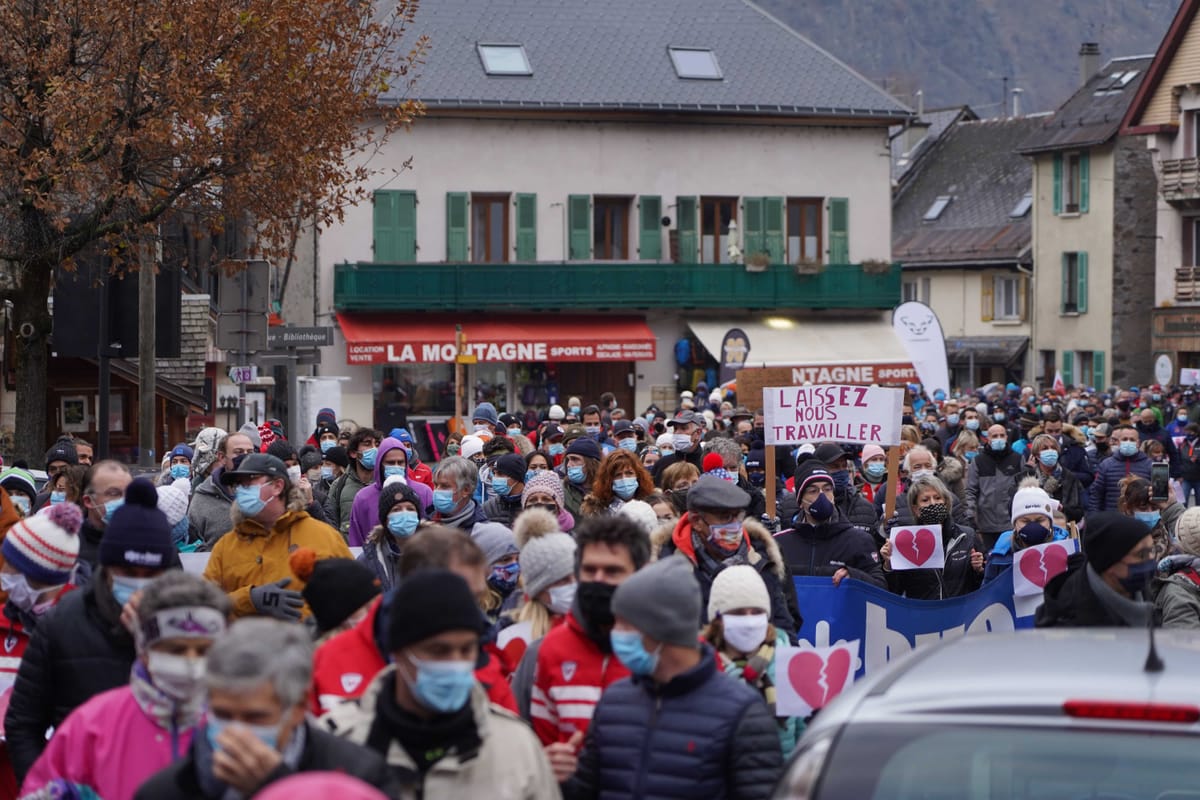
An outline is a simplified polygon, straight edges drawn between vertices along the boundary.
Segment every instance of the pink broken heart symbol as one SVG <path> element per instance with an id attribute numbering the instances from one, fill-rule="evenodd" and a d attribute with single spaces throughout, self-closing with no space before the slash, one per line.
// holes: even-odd
<path id="1" fill-rule="evenodd" d="M 833 651 L 825 658 L 813 651 L 802 651 L 792 658 L 788 667 L 788 679 L 796 692 L 812 709 L 822 708 L 842 691 L 849 679 L 852 665 L 850 652 L 842 647 Z"/>
<path id="2" fill-rule="evenodd" d="M 936 537 L 933 532 L 925 528 L 914 530 L 910 529 L 901 530 L 895 537 L 893 546 L 902 556 L 915 566 L 920 566 L 930 559 L 936 547 Z"/>
<path id="3" fill-rule="evenodd" d="M 1019 568 L 1023 576 L 1031 583 L 1043 589 L 1051 579 L 1060 574 L 1067 568 L 1068 550 L 1061 545 L 1050 545 L 1035 552 L 1030 552 L 1021 559 Z"/>

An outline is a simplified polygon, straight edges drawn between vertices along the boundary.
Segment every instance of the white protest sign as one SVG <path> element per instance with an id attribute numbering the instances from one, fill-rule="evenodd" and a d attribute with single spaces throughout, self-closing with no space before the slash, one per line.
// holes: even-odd
<path id="1" fill-rule="evenodd" d="M 890 564 L 892 570 L 897 571 L 904 570 L 944 568 L 945 556 L 941 525 L 924 525 L 922 526 L 896 526 L 892 530 L 889 538 L 892 546 Z"/>
<path id="2" fill-rule="evenodd" d="M 1186 387 L 1193 386 L 1200 384 L 1200 369 L 1190 368 L 1181 368 L 1179 384 Z"/>
<path id="3" fill-rule="evenodd" d="M 832 441 L 845 443 L 899 445 L 904 390 L 895 388 L 853 386 L 849 385 L 816 385 L 807 386 L 767 387 L 762 390 L 766 445 L 793 445 L 808 442 Z"/>
<path id="4" fill-rule="evenodd" d="M 1041 596 L 1046 585 L 1052 579 L 1066 570 L 1068 556 L 1078 550 L 1078 541 L 1073 539 L 1064 539 L 1040 545 L 1028 547 L 1014 553 L 1013 583 L 1014 595 L 1018 597 L 1033 595 Z"/>
<path id="5" fill-rule="evenodd" d="M 829 647 L 779 647 L 776 652 L 776 715 L 786 717 L 807 717 L 814 711 L 824 707 L 852 683 L 857 669 L 860 640 L 841 642 Z"/>

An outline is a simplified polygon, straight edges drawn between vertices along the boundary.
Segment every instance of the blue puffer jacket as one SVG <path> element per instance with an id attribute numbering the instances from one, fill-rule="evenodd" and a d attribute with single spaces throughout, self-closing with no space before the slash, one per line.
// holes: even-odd
<path id="1" fill-rule="evenodd" d="M 983 583 L 987 584 L 1012 566 L 1014 557 L 1012 546 L 1013 531 L 1009 530 L 1001 534 L 992 550 L 987 557 L 983 579 Z M 1070 538 L 1070 534 L 1066 529 L 1053 525 L 1051 541 L 1060 541 Z"/>
<path id="2" fill-rule="evenodd" d="M 718 671 L 713 650 L 705 644 L 699 665 L 661 686 L 642 678 L 625 679 L 608 686 L 596 707 L 575 774 L 562 788 L 566 800 L 637 798 L 641 800 L 707 800 L 768 798 L 781 772 L 782 756 L 776 724 L 756 691 Z"/>
<path id="3" fill-rule="evenodd" d="M 1151 459 L 1139 450 L 1129 459 L 1115 453 L 1100 463 L 1097 476 L 1090 489 L 1090 511 L 1116 511 L 1120 494 L 1120 481 L 1130 474 L 1137 475 L 1149 480 L 1151 476 Z"/>

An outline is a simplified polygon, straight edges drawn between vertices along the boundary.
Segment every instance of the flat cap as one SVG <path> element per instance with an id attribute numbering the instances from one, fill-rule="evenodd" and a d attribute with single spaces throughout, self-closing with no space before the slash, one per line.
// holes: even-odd
<path id="1" fill-rule="evenodd" d="M 688 510 L 745 510 L 749 505 L 751 500 L 750 495 L 731 482 L 715 475 L 707 474 L 700 477 L 687 494 Z"/>

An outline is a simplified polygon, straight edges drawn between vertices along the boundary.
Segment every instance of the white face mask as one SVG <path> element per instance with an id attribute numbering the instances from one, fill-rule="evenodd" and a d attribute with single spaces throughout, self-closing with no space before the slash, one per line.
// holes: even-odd
<path id="1" fill-rule="evenodd" d="M 20 610 L 37 615 L 44 612 L 48 606 L 44 605 L 39 609 L 38 600 L 47 589 L 37 590 L 30 586 L 26 577 L 22 574 L 0 573 L 0 588 L 8 594 L 9 601 Z"/>
<path id="2" fill-rule="evenodd" d="M 155 686 L 174 699 L 181 701 L 190 700 L 205 690 L 204 682 L 206 663 L 203 658 L 195 659 L 185 656 L 152 651 L 147 654 L 147 669 Z"/>
<path id="3" fill-rule="evenodd" d="M 722 620 L 724 639 L 735 649 L 746 654 L 751 654 L 757 651 L 764 643 L 769 622 L 768 615 L 763 613 L 750 615 L 722 615 Z"/>
<path id="4" fill-rule="evenodd" d="M 553 613 L 561 615 L 566 614 L 572 607 L 578 586 L 577 582 L 564 585 L 551 587 L 548 591 L 550 596 L 549 608 Z"/>

